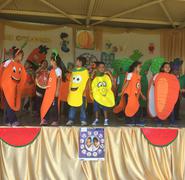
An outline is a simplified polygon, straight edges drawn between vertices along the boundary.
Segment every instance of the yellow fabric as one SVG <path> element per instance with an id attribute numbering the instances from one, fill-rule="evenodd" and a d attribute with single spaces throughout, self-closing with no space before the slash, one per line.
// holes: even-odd
<path id="1" fill-rule="evenodd" d="M 92 89 L 93 97 L 95 100 L 95 101 L 104 106 L 109 107 L 113 107 L 115 104 L 115 100 L 114 95 L 111 88 L 112 88 L 112 83 L 108 75 L 102 75 L 104 76 L 99 76 L 95 77 L 93 81 L 92 82 Z"/>
<path id="2" fill-rule="evenodd" d="M 79 127 L 43 127 L 40 134 L 33 143 L 25 147 L 18 148 L 12 147 L 1 141 L 0 144 L 0 155 L 1 159 L 0 164 L 0 179 L 5 180 L 16 180 L 18 179 L 31 180 L 35 179 L 40 180 L 71 180 L 75 179 L 86 180 L 142 180 L 181 180 L 185 179 L 185 158 L 184 154 L 185 150 L 185 129 L 180 129 L 178 137 L 173 143 L 166 147 L 155 147 L 149 144 L 142 134 L 140 128 L 133 128 L 123 127 L 119 128 L 109 127 L 105 128 L 105 142 L 106 146 L 105 153 L 105 160 L 92 162 L 88 161 L 82 161 L 78 160 L 78 151 L 79 131 Z"/>
<path id="3" fill-rule="evenodd" d="M 83 101 L 83 94 L 86 87 L 86 86 L 89 76 L 87 69 L 82 70 L 78 68 L 76 70 L 72 72 L 71 81 L 70 79 L 69 93 L 67 101 L 70 106 L 77 107 L 81 106 Z"/>

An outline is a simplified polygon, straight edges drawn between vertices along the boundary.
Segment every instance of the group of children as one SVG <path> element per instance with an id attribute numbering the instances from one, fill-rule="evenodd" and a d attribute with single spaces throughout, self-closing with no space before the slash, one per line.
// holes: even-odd
<path id="1" fill-rule="evenodd" d="M 20 111 L 21 107 L 20 103 L 22 99 L 28 97 L 28 90 L 32 89 L 27 101 L 24 106 L 25 110 L 32 106 L 34 111 L 40 116 L 41 121 L 40 125 L 47 125 L 58 126 L 59 124 L 61 106 L 68 120 L 66 124 L 68 126 L 72 126 L 77 118 L 76 114 L 79 109 L 80 111 L 80 121 L 82 126 L 88 125 L 87 120 L 87 107 L 93 104 L 90 109 L 93 108 L 95 117 L 92 125 L 98 125 L 100 122 L 100 115 L 103 115 L 105 126 L 109 125 L 109 118 L 108 114 L 113 108 L 113 112 L 124 118 L 128 125 L 145 125 L 140 121 L 141 117 L 147 114 L 147 110 L 142 108 L 140 101 L 148 102 L 146 92 L 143 95 L 142 86 L 143 86 L 141 72 L 142 62 L 136 61 L 131 64 L 127 73 L 124 72 L 124 78 L 120 78 L 119 81 L 124 81 L 119 89 L 119 93 L 115 92 L 118 90 L 115 83 L 117 76 L 113 77 L 111 71 L 106 69 L 104 62 L 94 62 L 93 67 L 90 72 L 86 67 L 86 58 L 81 56 L 76 59 L 74 68 L 72 63 L 66 68 L 57 51 L 53 49 L 50 59 L 50 67 L 45 59 L 34 72 L 29 74 L 29 63 L 24 68 L 21 64 L 24 53 L 22 49 L 15 48 L 12 59 L 10 59 L 2 63 L 0 69 L 0 78 L 1 106 L 4 110 L 4 121 L 7 126 L 16 126 L 20 125 L 15 112 Z M 174 100 L 169 113 L 170 124 L 175 125 L 175 117 L 178 101 Z M 166 62 L 160 67 L 160 73 L 163 75 L 172 73 L 170 63 Z M 158 124 L 161 125 L 163 119 L 156 115 Z M 185 92 L 182 86 L 178 93 Z M 43 81 L 39 79 L 42 74 L 43 76 Z M 155 84 L 153 79 L 151 83 Z M 169 94 L 169 96 L 173 96 L 173 94 Z"/>

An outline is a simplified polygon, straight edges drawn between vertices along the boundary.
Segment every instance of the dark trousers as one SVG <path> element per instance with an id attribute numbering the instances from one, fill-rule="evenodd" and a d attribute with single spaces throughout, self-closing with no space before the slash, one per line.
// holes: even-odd
<path id="1" fill-rule="evenodd" d="M 179 97 L 175 105 L 174 110 L 174 115 L 176 120 L 180 119 L 179 118 L 180 106 L 180 97 Z"/>
<path id="2" fill-rule="evenodd" d="M 36 108 L 34 108 L 37 113 L 40 114 L 40 110 L 43 99 L 43 97 L 36 96 L 34 106 Z"/>
<path id="3" fill-rule="evenodd" d="M 59 119 L 58 104 L 58 98 L 55 98 L 48 111 L 47 114 L 46 114 L 44 119 L 47 121 L 51 120 L 52 121 L 57 121 L 58 123 Z"/>
<path id="4" fill-rule="evenodd" d="M 3 118 L 5 123 L 8 124 L 6 123 L 11 123 L 11 124 L 17 121 L 17 119 L 15 111 L 10 108 L 12 107 L 9 106 L 7 101 L 6 100 L 5 98 L 4 107 L 4 117 Z"/>

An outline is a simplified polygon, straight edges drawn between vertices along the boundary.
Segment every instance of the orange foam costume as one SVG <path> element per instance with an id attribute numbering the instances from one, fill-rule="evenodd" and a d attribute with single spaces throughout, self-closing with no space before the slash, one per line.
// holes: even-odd
<path id="1" fill-rule="evenodd" d="M 60 89 L 59 100 L 60 101 L 67 102 L 67 98 L 69 93 L 69 87 L 70 83 L 71 73 L 67 73 L 66 76 L 66 81 L 61 81 Z"/>
<path id="2" fill-rule="evenodd" d="M 40 113 L 41 111 L 41 120 L 44 119 L 44 118 L 52 104 L 54 100 L 56 92 L 57 84 L 57 77 L 54 69 L 53 68 L 50 72 L 48 83 L 44 96 L 43 101 L 42 103 Z"/>
<path id="3" fill-rule="evenodd" d="M 7 102 L 11 109 L 15 111 L 19 111 L 21 106 L 21 101 L 22 93 L 26 79 L 26 73 L 25 69 L 23 65 L 17 62 L 13 62 L 13 60 L 3 71 L 1 81 L 1 86 L 2 90 Z"/>
<path id="4" fill-rule="evenodd" d="M 140 75 L 136 74 L 137 73 L 132 73 L 132 77 L 128 84 L 128 85 L 122 92 L 121 98 L 119 104 L 113 109 L 114 113 L 118 113 L 122 111 L 124 111 L 127 117 L 132 117 L 136 114 L 139 109 L 140 105 L 139 104 L 139 98 L 141 91 L 141 86 L 140 82 L 141 78 Z M 128 100 L 126 103 L 125 95 L 128 95 Z"/>
<path id="5" fill-rule="evenodd" d="M 148 106 L 149 114 L 153 117 L 157 117 L 162 120 L 166 120 L 169 116 L 173 110 L 176 103 L 178 99 L 180 89 L 180 85 L 178 80 L 175 75 L 167 73 L 158 73 L 153 80 L 153 83 L 150 84 L 148 96 L 149 102 L 148 101 Z"/>

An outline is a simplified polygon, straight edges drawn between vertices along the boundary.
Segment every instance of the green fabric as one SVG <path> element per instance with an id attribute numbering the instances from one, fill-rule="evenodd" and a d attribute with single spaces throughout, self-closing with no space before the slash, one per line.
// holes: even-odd
<path id="1" fill-rule="evenodd" d="M 141 73 L 139 74 L 143 75 L 147 72 L 149 71 L 152 61 L 151 59 L 146 61 L 142 64 L 141 71 Z"/>
<path id="2" fill-rule="evenodd" d="M 182 89 L 185 88 L 185 75 L 182 75 L 179 80 L 180 84 L 180 88 Z"/>
<path id="3" fill-rule="evenodd" d="M 86 70 L 86 68 L 84 67 L 80 67 L 82 68 L 75 68 L 71 71 L 74 72 L 78 72 Z"/>
<path id="4" fill-rule="evenodd" d="M 166 60 L 162 57 L 156 57 L 152 59 L 152 64 L 151 62 L 150 70 L 153 74 L 154 75 L 158 73 L 159 73 L 160 69 L 162 65 L 165 61 Z"/>
<path id="5" fill-rule="evenodd" d="M 104 73 L 97 71 L 96 74 L 96 76 L 100 76 L 98 77 L 104 76 Z"/>
<path id="6" fill-rule="evenodd" d="M 133 51 L 132 56 L 131 54 L 129 58 L 134 61 L 138 61 L 143 55 L 140 51 L 136 49 L 136 50 Z"/>
<path id="7" fill-rule="evenodd" d="M 148 81 L 147 76 L 145 73 L 143 76 L 142 74 L 141 81 L 141 88 L 142 94 L 146 97 L 147 97 L 148 87 Z M 145 101 L 140 97 L 140 106 L 143 107 L 147 107 L 147 102 Z"/>

